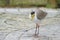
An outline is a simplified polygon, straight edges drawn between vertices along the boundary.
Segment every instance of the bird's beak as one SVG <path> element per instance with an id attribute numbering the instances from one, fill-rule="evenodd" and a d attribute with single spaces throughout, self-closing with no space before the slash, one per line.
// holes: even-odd
<path id="1" fill-rule="evenodd" d="M 35 16 L 35 14 L 31 15 L 31 20 L 33 20 Z"/>

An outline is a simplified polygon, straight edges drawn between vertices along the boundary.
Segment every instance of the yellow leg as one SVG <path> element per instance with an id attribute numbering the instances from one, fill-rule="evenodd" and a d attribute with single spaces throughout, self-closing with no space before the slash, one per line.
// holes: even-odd
<path id="1" fill-rule="evenodd" d="M 35 36 L 37 33 L 37 23 L 36 25 Z"/>
<path id="2" fill-rule="evenodd" d="M 35 36 L 37 34 L 38 36 L 39 32 L 39 28 L 40 26 L 37 22 L 36 25 Z"/>
<path id="3" fill-rule="evenodd" d="M 39 29 L 40 25 L 38 23 L 38 35 L 39 33 Z"/>

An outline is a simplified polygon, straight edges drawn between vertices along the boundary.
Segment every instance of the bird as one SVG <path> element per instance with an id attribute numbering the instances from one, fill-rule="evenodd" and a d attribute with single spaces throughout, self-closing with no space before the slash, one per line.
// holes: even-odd
<path id="1" fill-rule="evenodd" d="M 36 26 L 35 35 L 39 35 L 39 31 L 41 19 L 42 21 L 47 15 L 47 13 L 45 11 L 41 10 L 38 8 L 36 10 L 31 12 L 30 15 L 31 20 L 36 24 Z"/>

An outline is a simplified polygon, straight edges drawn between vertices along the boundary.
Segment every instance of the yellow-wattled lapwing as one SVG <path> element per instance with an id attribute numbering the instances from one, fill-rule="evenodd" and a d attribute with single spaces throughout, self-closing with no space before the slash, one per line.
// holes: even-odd
<path id="1" fill-rule="evenodd" d="M 38 8 L 37 7 L 36 11 L 32 11 L 31 13 L 31 17 L 30 15 L 32 22 L 33 20 L 36 24 L 35 36 L 37 34 L 38 36 L 39 32 L 39 29 L 41 20 L 42 20 L 46 17 L 47 13 L 43 11 Z"/>

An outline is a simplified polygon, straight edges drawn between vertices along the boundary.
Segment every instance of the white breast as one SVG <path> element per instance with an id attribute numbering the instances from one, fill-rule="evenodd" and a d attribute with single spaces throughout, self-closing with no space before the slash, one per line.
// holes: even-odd
<path id="1" fill-rule="evenodd" d="M 37 23 L 38 22 L 39 24 L 40 20 L 38 18 L 37 20 L 36 11 L 35 14 L 35 18 L 34 16 L 33 22 Z"/>

